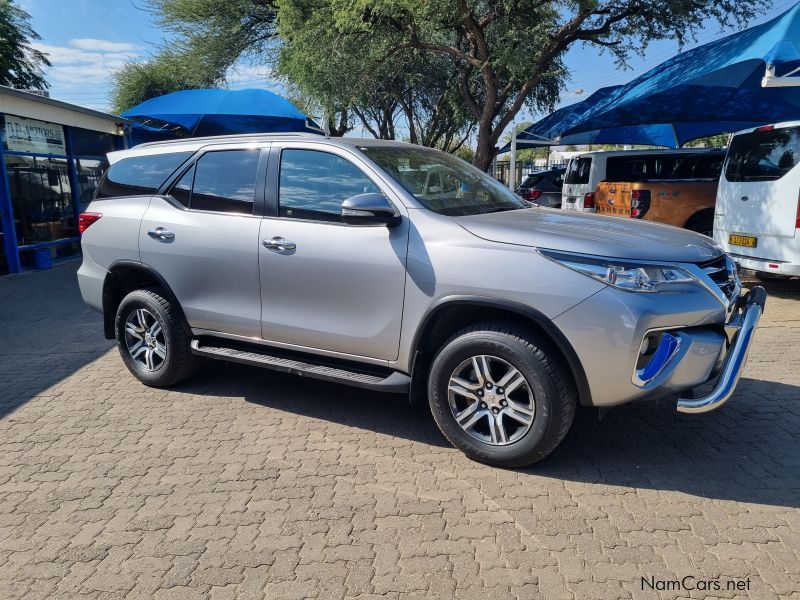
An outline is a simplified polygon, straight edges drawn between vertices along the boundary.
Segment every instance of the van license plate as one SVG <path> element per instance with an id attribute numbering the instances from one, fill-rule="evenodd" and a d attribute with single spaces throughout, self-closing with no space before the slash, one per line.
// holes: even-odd
<path id="1" fill-rule="evenodd" d="M 734 245 L 748 247 L 753 248 L 757 247 L 757 239 L 756 237 L 733 234 L 729 235 L 729 244 Z"/>

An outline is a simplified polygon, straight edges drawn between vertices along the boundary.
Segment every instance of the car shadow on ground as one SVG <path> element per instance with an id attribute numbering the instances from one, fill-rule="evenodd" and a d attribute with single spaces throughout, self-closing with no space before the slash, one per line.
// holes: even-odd
<path id="1" fill-rule="evenodd" d="M 672 402 L 638 403 L 615 408 L 599 419 L 596 411 L 581 409 L 567 438 L 552 455 L 536 465 L 516 471 L 523 480 L 528 476 L 547 477 L 591 484 L 683 492 L 691 496 L 800 508 L 800 445 L 794 440 L 800 423 L 800 387 L 744 378 L 736 395 L 723 410 L 701 415 L 678 415 Z M 426 406 L 410 406 L 405 395 L 382 394 L 240 366 L 210 363 L 200 376 L 179 388 L 186 393 L 224 396 L 241 395 L 251 403 L 278 410 L 405 439 L 435 447 L 446 448 L 450 446 L 438 430 Z"/>

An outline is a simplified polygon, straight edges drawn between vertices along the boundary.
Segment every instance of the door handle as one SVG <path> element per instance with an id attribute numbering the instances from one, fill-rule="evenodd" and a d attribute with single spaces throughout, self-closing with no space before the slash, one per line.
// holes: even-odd
<path id="1" fill-rule="evenodd" d="M 148 231 L 148 235 L 155 240 L 167 242 L 174 240 L 175 236 L 173 232 L 167 230 L 163 227 L 158 227 Z"/>
<path id="2" fill-rule="evenodd" d="M 262 241 L 262 245 L 267 249 L 274 252 L 287 254 L 292 253 L 296 250 L 296 244 L 280 236 L 276 236 L 270 239 Z"/>

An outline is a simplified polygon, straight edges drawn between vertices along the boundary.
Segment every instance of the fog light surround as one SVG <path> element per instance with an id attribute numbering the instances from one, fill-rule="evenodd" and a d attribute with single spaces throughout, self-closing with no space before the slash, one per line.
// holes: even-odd
<path id="1" fill-rule="evenodd" d="M 683 344 L 683 338 L 679 332 L 674 331 L 656 331 L 648 332 L 643 338 L 633 376 L 633 384 L 643 388 L 654 387 L 659 384 L 663 376 L 668 373 L 668 368 L 681 352 Z"/>

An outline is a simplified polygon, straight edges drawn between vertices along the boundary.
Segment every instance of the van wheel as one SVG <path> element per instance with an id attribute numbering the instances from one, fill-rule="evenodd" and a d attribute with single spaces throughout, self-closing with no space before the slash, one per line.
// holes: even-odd
<path id="1" fill-rule="evenodd" d="M 190 339 L 184 327 L 179 310 L 156 291 L 142 289 L 131 292 L 122 300 L 116 313 L 115 328 L 117 343 L 123 361 L 131 373 L 144 384 L 154 387 L 168 387 L 183 381 L 193 373 L 196 363 L 196 357 L 190 352 Z"/>
<path id="2" fill-rule="evenodd" d="M 565 364 L 553 347 L 527 330 L 498 323 L 488 323 L 467 328 L 457 333 L 445 342 L 434 358 L 428 380 L 429 402 L 434 419 L 444 435 L 452 444 L 474 460 L 503 467 L 518 467 L 535 463 L 551 453 L 564 438 L 574 418 L 577 402 L 577 392 Z"/>
<path id="3" fill-rule="evenodd" d="M 700 233 L 709 237 L 713 237 L 713 231 L 714 217 L 713 213 L 707 214 L 700 213 L 693 216 L 686 224 L 685 228 L 695 232 Z"/>

